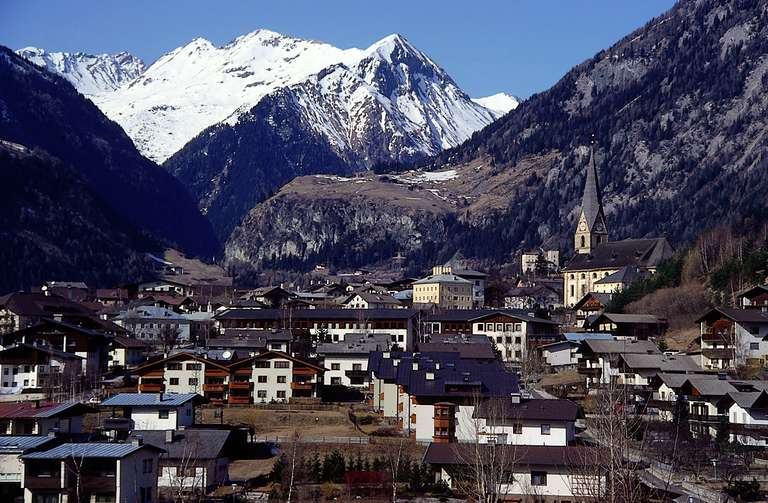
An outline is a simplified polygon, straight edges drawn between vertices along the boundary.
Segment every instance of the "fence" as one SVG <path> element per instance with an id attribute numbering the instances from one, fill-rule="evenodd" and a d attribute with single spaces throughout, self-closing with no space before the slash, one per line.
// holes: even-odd
<path id="1" fill-rule="evenodd" d="M 328 444 L 366 445 L 370 443 L 369 437 L 363 436 L 352 437 L 336 436 L 321 436 L 317 437 L 299 437 L 299 443 Z M 254 436 L 254 442 L 269 442 L 277 444 L 286 443 L 290 443 L 294 441 L 294 437 L 290 436 L 268 436 Z"/>

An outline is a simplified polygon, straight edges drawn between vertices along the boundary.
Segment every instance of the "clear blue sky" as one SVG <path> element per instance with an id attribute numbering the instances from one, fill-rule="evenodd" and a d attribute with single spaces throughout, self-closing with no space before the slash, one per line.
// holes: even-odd
<path id="1" fill-rule="evenodd" d="M 550 87 L 569 69 L 671 7 L 673 0 L 483 0 L 467 1 L 397 0 L 372 2 L 368 0 L 249 0 L 0 0 L 0 44 L 16 49 L 27 46 L 34 46 L 53 51 L 114 52 L 126 50 L 149 62 L 200 35 L 218 46 L 259 27 L 300 37 L 321 40 L 340 47 L 365 47 L 390 33 L 400 33 L 440 64 L 471 95 L 477 97 L 505 91 L 525 97 Z"/>

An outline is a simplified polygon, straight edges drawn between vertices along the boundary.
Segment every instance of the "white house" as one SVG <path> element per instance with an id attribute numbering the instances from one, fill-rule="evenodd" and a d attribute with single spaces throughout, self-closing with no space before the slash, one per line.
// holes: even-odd
<path id="1" fill-rule="evenodd" d="M 359 292 L 351 295 L 343 301 L 342 306 L 348 309 L 395 309 L 404 307 L 400 301 L 394 297 L 386 293 L 368 292 Z"/>
<path id="2" fill-rule="evenodd" d="M 117 409 L 122 409 L 123 417 L 131 419 L 133 423 L 133 430 L 174 430 L 194 424 L 195 416 L 195 404 L 203 398 L 198 394 L 164 394 L 142 393 L 121 393 L 103 401 L 100 405 L 102 409 L 112 410 L 113 416 Z"/>
<path id="3" fill-rule="evenodd" d="M 731 405 L 727 409 L 732 439 L 746 445 L 763 446 L 768 446 L 768 393 L 764 390 L 748 392 L 729 392 L 725 401 Z"/>
<path id="4" fill-rule="evenodd" d="M 0 370 L 2 387 L 0 393 L 16 393 L 33 388 L 42 391 L 50 391 L 54 389 L 61 389 L 71 383 L 79 381 L 83 373 L 83 357 L 71 353 L 60 351 L 49 346 L 41 346 L 23 343 L 11 346 L 0 352 Z"/>
<path id="5" fill-rule="evenodd" d="M 117 367 L 122 368 L 134 368 L 142 363 L 146 360 L 146 355 L 149 348 L 148 344 L 132 337 L 116 336 L 110 340 L 109 366 L 113 368 Z"/>
<path id="6" fill-rule="evenodd" d="M 586 339 L 605 340 L 613 340 L 613 336 L 609 334 L 585 332 L 583 333 L 567 333 L 563 334 L 564 340 L 554 342 L 540 346 L 541 355 L 549 366 L 556 370 L 571 369 L 577 368 L 579 361 L 582 357 L 581 350 L 582 346 L 581 342 Z"/>
<path id="7" fill-rule="evenodd" d="M 570 400 L 560 399 L 523 399 L 517 397 L 484 400 L 474 411 L 475 431 L 468 432 L 468 435 L 456 435 L 470 438 L 474 437 L 481 443 L 511 444 L 525 446 L 565 446 L 571 444 L 575 438 L 575 422 L 579 414 L 578 405 Z"/>
<path id="8" fill-rule="evenodd" d="M 605 473 L 599 467 L 600 454 L 598 449 L 581 446 L 526 446 L 485 444 L 476 449 L 474 444 L 431 443 L 424 455 L 423 462 L 436 470 L 436 479 L 444 482 L 450 487 L 454 487 L 472 471 L 471 464 L 494 458 L 494 466 L 508 466 L 510 471 L 497 488 L 502 500 L 513 499 L 517 501 L 599 501 L 605 484 Z"/>
<path id="9" fill-rule="evenodd" d="M 78 402 L 58 403 L 32 401 L 26 402 L 6 402 L 0 403 L 0 435 L 46 435 L 52 432 L 56 432 L 73 434 L 82 433 L 83 417 L 86 413 L 96 412 L 94 408 Z"/>
<path id="10" fill-rule="evenodd" d="M 322 381 L 322 375 L 325 369 L 286 354 L 272 351 L 268 351 L 245 361 L 252 366 L 253 399 L 255 403 L 276 402 L 287 402 L 293 397 L 317 398 L 319 385 Z"/>

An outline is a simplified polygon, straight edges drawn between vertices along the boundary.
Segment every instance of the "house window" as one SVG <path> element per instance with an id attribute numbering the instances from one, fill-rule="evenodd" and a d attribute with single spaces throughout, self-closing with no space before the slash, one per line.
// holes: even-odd
<path id="1" fill-rule="evenodd" d="M 179 385 L 179 378 L 171 378 L 169 379 L 170 385 Z"/>
<path id="2" fill-rule="evenodd" d="M 267 383 L 267 376 L 262 375 L 258 375 L 260 376 L 257 376 L 257 382 L 260 383 Z"/>
<path id="3" fill-rule="evenodd" d="M 514 434 L 518 435 L 522 434 L 522 423 L 515 423 L 512 425 L 513 433 Z"/>
<path id="4" fill-rule="evenodd" d="M 275 361 L 274 368 L 289 368 L 290 366 L 290 362 L 286 361 Z"/>
<path id="5" fill-rule="evenodd" d="M 282 348 L 282 344 L 278 343 L 272 343 L 270 346 L 272 350 L 279 350 Z"/>
<path id="6" fill-rule="evenodd" d="M 339 377 L 332 377 L 331 380 L 331 385 L 340 385 L 341 383 L 341 378 Z"/>
<path id="7" fill-rule="evenodd" d="M 191 386 L 197 386 L 198 384 L 198 379 L 196 378 L 189 378 L 188 383 Z"/>
<path id="8" fill-rule="evenodd" d="M 25 365 L 24 367 L 24 371 L 25 373 L 29 373 L 31 370 L 30 366 L 29 365 Z"/>
<path id="9" fill-rule="evenodd" d="M 257 397 L 262 399 L 267 397 L 267 391 L 265 390 L 258 390 L 257 393 Z"/>
<path id="10" fill-rule="evenodd" d="M 286 397 L 286 391 L 284 390 L 280 390 L 276 392 L 276 397 L 279 399 L 285 399 Z"/>
<path id="11" fill-rule="evenodd" d="M 159 410 L 158 413 L 158 418 L 161 419 L 168 419 L 169 417 L 169 412 L 166 408 L 166 410 Z"/>
<path id="12" fill-rule="evenodd" d="M 340 370 L 340 363 L 332 363 L 331 366 L 331 370 Z"/>
<path id="13" fill-rule="evenodd" d="M 269 361 L 255 361 L 254 364 L 254 368 L 270 368 L 271 366 L 271 362 Z"/>
<path id="14" fill-rule="evenodd" d="M 547 486 L 547 472 L 539 471 L 531 471 L 531 485 L 536 486 Z"/>
<path id="15" fill-rule="evenodd" d="M 186 366 L 186 370 L 202 370 L 202 364 L 198 363 L 187 363 Z"/>
<path id="16" fill-rule="evenodd" d="M 550 424 L 541 424 L 541 435 L 550 435 L 550 428 L 551 430 Z"/>
<path id="17" fill-rule="evenodd" d="M 182 364 L 177 362 L 173 362 L 175 363 L 168 363 L 166 367 L 169 370 L 182 370 Z"/>
<path id="18" fill-rule="evenodd" d="M 759 350 L 759 343 L 755 342 L 751 342 L 753 343 L 750 343 L 750 350 L 756 351 L 754 350 Z"/>
<path id="19" fill-rule="evenodd" d="M 284 384 L 287 382 L 286 376 L 277 376 L 277 383 Z"/>

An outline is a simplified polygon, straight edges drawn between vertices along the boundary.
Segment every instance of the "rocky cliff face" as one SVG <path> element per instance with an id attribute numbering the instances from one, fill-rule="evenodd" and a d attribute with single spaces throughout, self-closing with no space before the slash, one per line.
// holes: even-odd
<path id="1" fill-rule="evenodd" d="M 681 0 L 673 9 L 567 73 L 552 89 L 529 98 L 514 111 L 483 129 L 462 145 L 441 153 L 421 165 L 425 170 L 460 171 L 471 188 L 447 185 L 436 190 L 450 202 L 458 223 L 441 246 L 462 250 L 466 256 L 497 263 L 509 261 L 516 250 L 543 244 L 569 252 L 591 137 L 595 136 L 599 174 L 604 191 L 611 239 L 664 234 L 677 244 L 690 239 L 703 230 L 723 223 L 744 224 L 768 218 L 768 138 L 764 133 L 768 125 L 768 9 L 762 0 Z M 304 209 L 314 196 L 306 195 L 284 210 L 283 220 L 309 221 L 314 217 Z M 358 244 L 352 239 L 336 249 L 342 254 L 334 260 L 344 263 Z M 228 247 L 237 246 L 252 230 L 250 216 Z M 342 228 L 355 213 L 351 211 L 334 224 Z M 271 199 L 251 212 L 258 214 L 275 203 Z M 266 233 L 262 245 L 275 249 Z M 249 260 L 251 255 L 242 251 L 239 258 Z M 305 246 L 299 239 L 296 249 Z"/>

